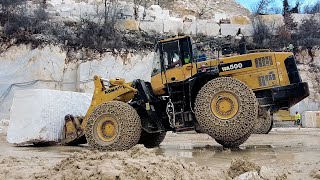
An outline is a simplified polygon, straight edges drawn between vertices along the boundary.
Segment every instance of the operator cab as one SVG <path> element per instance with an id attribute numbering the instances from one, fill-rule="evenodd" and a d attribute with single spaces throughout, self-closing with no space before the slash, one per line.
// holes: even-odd
<path id="1" fill-rule="evenodd" d="M 156 47 L 157 47 L 156 56 L 153 63 L 153 67 L 152 76 L 153 76 L 161 72 L 177 67 L 182 67 L 183 65 L 191 63 L 193 59 L 192 46 L 192 42 L 191 37 L 187 36 L 182 36 L 184 37 L 172 38 L 168 39 L 159 41 Z"/>

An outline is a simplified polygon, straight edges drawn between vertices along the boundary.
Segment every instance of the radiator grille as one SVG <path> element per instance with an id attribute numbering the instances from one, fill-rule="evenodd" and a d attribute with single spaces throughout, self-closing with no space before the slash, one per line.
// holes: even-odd
<path id="1" fill-rule="evenodd" d="M 270 80 L 271 81 L 277 80 L 276 79 L 274 72 L 272 72 L 267 75 L 265 75 L 259 76 L 258 81 L 259 79 L 259 85 L 263 87 L 266 86 L 268 86 Z"/>
<path id="2" fill-rule="evenodd" d="M 257 58 L 255 59 L 255 63 L 257 68 L 268 66 L 272 66 L 273 64 L 272 58 L 271 56 L 267 56 L 265 57 Z"/>

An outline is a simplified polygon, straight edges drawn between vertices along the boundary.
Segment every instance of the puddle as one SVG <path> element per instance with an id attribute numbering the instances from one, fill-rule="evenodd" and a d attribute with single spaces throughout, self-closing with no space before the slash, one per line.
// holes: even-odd
<path id="1" fill-rule="evenodd" d="M 311 161 L 314 158 L 320 159 L 320 155 L 316 149 L 316 151 L 312 150 L 307 152 L 303 151 L 297 152 L 296 150 L 299 146 L 292 148 L 283 148 L 286 146 L 260 145 L 243 145 L 238 148 L 228 149 L 224 149 L 218 145 L 198 145 L 190 143 L 178 145 L 167 144 L 161 145 L 156 152 L 159 155 L 169 156 L 184 160 L 186 162 L 195 162 L 200 165 L 205 166 L 209 166 L 217 170 L 229 167 L 231 160 L 237 158 L 243 158 L 245 157 L 261 165 L 269 165 L 283 163 L 291 163 L 309 160 Z"/>

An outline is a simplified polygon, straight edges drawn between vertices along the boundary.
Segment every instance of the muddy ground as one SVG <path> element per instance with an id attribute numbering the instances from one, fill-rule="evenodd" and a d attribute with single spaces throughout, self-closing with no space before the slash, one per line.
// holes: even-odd
<path id="1" fill-rule="evenodd" d="M 320 179 L 320 129 L 274 128 L 269 135 L 252 135 L 247 142 L 237 149 L 224 149 L 211 138 L 204 134 L 197 134 L 192 132 L 179 134 L 169 133 L 159 148 L 148 150 L 141 146 L 137 146 L 132 150 L 124 152 L 107 153 L 91 152 L 87 146 L 75 147 L 56 146 L 44 147 L 16 147 L 7 143 L 2 139 L 0 146 L 0 179 L 120 179 L 233 179 L 316 179 Z"/>

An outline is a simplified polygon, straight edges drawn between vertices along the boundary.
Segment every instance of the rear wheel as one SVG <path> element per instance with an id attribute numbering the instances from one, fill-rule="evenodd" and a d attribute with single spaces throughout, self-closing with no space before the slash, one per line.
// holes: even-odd
<path id="1" fill-rule="evenodd" d="M 271 131 L 273 124 L 273 118 L 271 114 L 269 114 L 271 113 L 266 111 L 260 116 L 258 116 L 258 117 L 255 124 L 253 133 L 256 134 L 267 134 Z"/>
<path id="2" fill-rule="evenodd" d="M 218 141 L 225 142 L 234 142 L 247 135 L 248 137 L 252 132 L 258 112 L 258 104 L 255 95 L 252 90 L 239 80 L 229 77 L 221 77 L 212 80 L 203 86 L 196 97 L 195 106 L 195 115 L 202 129 L 209 135 Z"/>
<path id="3" fill-rule="evenodd" d="M 117 101 L 111 101 L 102 104 L 96 107 L 89 117 L 88 122 L 86 126 L 85 133 L 88 143 L 92 149 L 97 149 L 102 151 L 107 150 L 120 151 L 129 149 L 137 144 L 140 138 L 141 130 L 141 121 L 139 116 L 135 109 L 128 104 L 123 102 Z"/>
<path id="4" fill-rule="evenodd" d="M 217 140 L 215 141 L 224 147 L 227 148 L 232 148 L 239 147 L 239 145 L 243 144 L 250 136 L 252 134 L 247 134 L 249 135 L 246 135 L 242 137 L 237 140 L 233 141 L 225 141 Z"/>
<path id="5" fill-rule="evenodd" d="M 138 143 L 141 144 L 142 144 L 147 148 L 151 148 L 158 147 L 162 142 L 165 138 L 166 134 L 166 132 L 154 133 L 149 133 L 143 130 L 142 130 L 140 139 Z"/>

